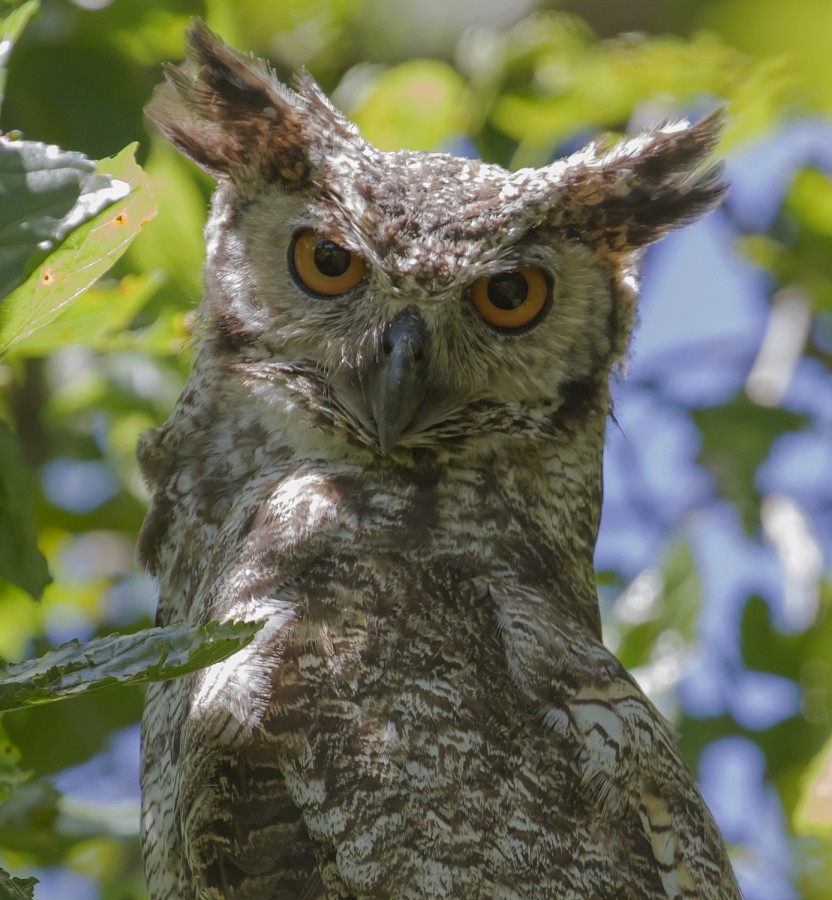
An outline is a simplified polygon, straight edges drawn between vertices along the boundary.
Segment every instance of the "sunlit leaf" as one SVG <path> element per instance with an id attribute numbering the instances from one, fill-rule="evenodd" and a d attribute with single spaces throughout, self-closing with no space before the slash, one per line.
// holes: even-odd
<path id="1" fill-rule="evenodd" d="M 801 103 L 828 111 L 832 108 L 832 82 L 830 78 L 829 45 L 832 38 L 832 25 L 825 0 L 793 0 L 788 6 L 788 13 L 780 0 L 731 0 L 727 2 L 701 4 L 699 21 L 709 30 L 717 30 L 735 46 L 763 60 L 777 59 L 786 60 L 798 80 L 792 92 L 794 98 L 800 97 Z"/>
<path id="2" fill-rule="evenodd" d="M 94 177 L 104 179 L 117 187 L 122 196 L 129 191 L 125 199 L 111 205 L 80 227 L 73 227 L 61 244 L 28 278 L 5 299 L 0 307 L 0 353 L 25 340 L 57 317 L 61 311 L 96 281 L 123 254 L 131 240 L 155 213 L 155 205 L 148 188 L 146 177 L 133 158 L 136 145 L 130 145 L 115 157 L 103 160 L 96 165 Z"/>
<path id="3" fill-rule="evenodd" d="M 143 167 L 158 205 L 158 215 L 151 227 L 144 229 L 131 245 L 127 253 L 127 262 L 141 271 L 163 269 L 168 283 L 164 290 L 165 308 L 177 303 L 182 308 L 192 309 L 202 294 L 202 268 L 204 253 L 203 236 L 207 207 L 204 185 L 196 181 L 192 175 L 194 168 L 165 141 L 156 135 Z"/>
<path id="4" fill-rule="evenodd" d="M 8 356 L 40 357 L 48 355 L 58 348 L 73 344 L 81 344 L 100 351 L 106 351 L 131 342 L 123 339 L 128 326 L 165 280 L 161 271 L 153 270 L 136 275 L 127 275 L 118 284 L 106 286 L 95 285 L 81 295 L 74 304 L 69 305 L 54 319 L 9 350 Z"/>
<path id="5" fill-rule="evenodd" d="M 804 778 L 802 797 L 795 814 L 796 824 L 803 833 L 818 833 L 825 834 L 832 840 L 832 738 L 824 746 L 807 769 Z"/>
<path id="6" fill-rule="evenodd" d="M 32 477 L 23 459 L 17 440 L 5 423 L 0 422 L 0 577 L 23 589 L 36 599 L 40 597 L 50 578 L 46 562 L 37 545 L 32 496 L 30 486 Z"/>
<path id="7" fill-rule="evenodd" d="M 151 7 L 143 17 L 130 16 L 129 21 L 130 26 L 115 31 L 111 36 L 111 41 L 125 57 L 129 57 L 142 65 L 151 66 L 163 61 L 181 58 L 183 51 L 182 36 L 189 23 L 190 17 L 179 12 Z"/>
<path id="8" fill-rule="evenodd" d="M 520 144 L 512 166 L 546 163 L 557 146 L 591 132 L 624 129 L 635 112 L 647 113 L 649 119 L 678 117 L 704 105 L 712 107 L 723 99 L 728 101 L 732 113 L 725 134 L 724 145 L 750 133 L 749 121 L 757 130 L 775 116 L 785 92 L 783 80 L 768 66 L 752 62 L 713 34 L 701 33 L 687 40 L 672 35 L 650 39 L 632 35 L 601 41 L 573 17 L 552 13 L 526 20 L 509 33 L 507 41 L 507 88 L 495 100 L 489 117 L 496 128 Z M 755 86 L 753 107 L 745 85 L 751 80 Z"/>
<path id="9" fill-rule="evenodd" d="M 793 816 L 795 831 L 803 837 L 800 850 L 802 859 L 798 871 L 803 897 L 813 900 L 832 896 L 832 738 L 824 746 L 807 768 L 801 780 L 801 794 Z"/>
<path id="10" fill-rule="evenodd" d="M 23 589 L 0 578 L 0 659 L 16 661 L 28 654 L 33 639 L 42 632 L 42 605 Z"/>
<path id="11" fill-rule="evenodd" d="M 315 2 L 308 0 L 282 0 L 278 3 L 264 3 L 259 0 L 206 0 L 204 7 L 207 22 L 235 46 L 249 48 L 260 54 L 275 57 L 291 70 L 305 65 L 316 72 L 337 67 L 341 56 L 350 51 L 345 41 L 345 20 L 354 10 L 367 6 L 359 0 L 326 0 Z"/>
<path id="12" fill-rule="evenodd" d="M 0 300 L 5 297 L 27 277 L 30 265 L 36 258 L 56 248 L 68 234 L 129 193 L 129 185 L 96 172 L 95 163 L 79 153 L 64 150 L 52 145 L 0 136 Z M 9 298 L 3 301 L 3 320 L 12 328 L 15 323 L 15 301 Z"/>
<path id="13" fill-rule="evenodd" d="M 193 627 L 182 625 L 148 629 L 129 635 L 111 635 L 84 643 L 72 641 L 38 658 L 0 667 L 0 711 L 48 702 L 120 683 L 141 683 L 170 679 L 193 672 L 224 659 L 250 642 L 262 623 L 229 622 L 225 623 L 212 622 L 202 626 Z"/>
<path id="14" fill-rule="evenodd" d="M 111 345 L 115 349 L 135 349 L 151 355 L 168 356 L 187 356 L 192 338 L 195 321 L 193 316 L 177 310 L 166 310 L 150 325 L 143 329 L 122 334 L 119 340 L 114 340 Z"/>
<path id="15" fill-rule="evenodd" d="M 822 235 L 828 240 L 832 239 L 832 179 L 825 173 L 815 168 L 805 168 L 796 175 L 790 191 L 789 202 L 790 211 L 799 218 L 808 227 Z"/>

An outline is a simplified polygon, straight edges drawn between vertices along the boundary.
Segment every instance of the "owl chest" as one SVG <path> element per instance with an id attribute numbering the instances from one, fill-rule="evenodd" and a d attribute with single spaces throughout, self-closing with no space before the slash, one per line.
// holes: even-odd
<path id="1" fill-rule="evenodd" d="M 270 699 L 272 729 L 292 729 L 298 715 L 306 732 L 337 714 L 343 722 L 419 722 L 426 727 L 467 715 L 481 718 L 484 729 L 491 726 L 494 691 L 504 696 L 514 690 L 493 607 L 478 584 L 496 568 L 520 564 L 530 578 L 545 567 L 541 541 L 523 541 L 524 532 L 534 532 L 517 521 L 481 479 L 373 479 L 364 472 L 320 472 L 303 468 L 281 478 L 278 484 L 252 492 L 250 498 L 222 528 L 222 534 L 239 541 L 233 564 L 222 571 L 208 562 L 202 586 L 219 585 L 210 601 L 194 604 L 202 616 L 225 618 L 265 617 L 268 631 L 249 651 L 268 680 L 261 686 Z M 227 542 L 212 533 L 216 556 L 228 560 Z"/>
<path id="2" fill-rule="evenodd" d="M 367 559 L 357 559 L 350 553 L 329 555 L 309 565 L 302 583 L 297 586 L 296 617 L 288 633 L 272 687 L 274 698 L 279 698 L 285 685 L 288 691 L 304 690 L 308 714 L 319 719 L 329 709 L 340 708 L 344 716 L 396 723 L 419 720 L 423 724 L 457 720 L 465 711 L 485 715 L 492 690 L 510 691 L 510 680 L 492 611 L 477 592 L 473 577 L 456 577 L 444 564 L 436 569 L 395 554 L 379 552 Z"/>
<path id="3" fill-rule="evenodd" d="M 358 754 L 366 753 L 368 771 L 406 764 L 405 755 L 433 734 L 432 746 L 424 748 L 436 773 L 453 759 L 480 754 L 482 739 L 510 747 L 538 729 L 513 679 L 491 601 L 477 584 L 495 570 L 518 565 L 530 579 L 546 568 L 541 531 L 519 521 L 513 509 L 494 494 L 486 478 L 450 474 L 401 478 L 348 470 L 324 471 L 306 466 L 282 474 L 279 480 L 251 482 L 229 518 L 217 527 L 206 527 L 198 595 L 190 608 L 199 618 L 259 618 L 267 624 L 252 645 L 232 659 L 221 691 L 217 678 L 206 679 L 194 700 L 209 692 L 214 710 L 221 698 L 236 720 L 257 721 L 270 742 L 278 743 L 286 759 L 308 759 L 320 737 L 323 746 L 336 733 Z"/>
<path id="4" fill-rule="evenodd" d="M 536 784 L 548 781 L 547 794 L 566 775 L 568 764 L 554 778 L 551 748 L 511 679 L 493 619 L 473 590 L 451 584 L 428 591 L 428 573 L 406 570 L 382 592 L 372 592 L 328 621 L 310 622 L 298 630 L 273 681 L 270 710 L 263 724 L 264 732 L 281 746 L 287 788 L 298 806 L 310 811 L 325 835 L 351 809 L 359 822 L 382 818 L 397 810 L 404 828 L 415 828 L 427 813 L 447 822 L 480 822 L 509 815 L 514 779 Z M 540 827 L 549 814 L 541 809 Z"/>
<path id="5" fill-rule="evenodd" d="M 397 847 L 424 840 L 426 854 L 445 856 L 461 885 L 469 876 L 511 885 L 532 867 L 543 872 L 565 834 L 578 833 L 582 813 L 560 804 L 558 815 L 569 824 L 553 829 L 553 798 L 567 796 L 578 777 L 575 747 L 541 727 L 539 712 L 516 682 L 517 654 L 510 662 L 494 603 L 481 581 L 517 561 L 517 546 L 504 538 L 520 535 L 522 524 L 465 489 L 453 503 L 439 492 L 385 492 L 371 483 L 354 490 L 347 480 L 304 475 L 244 504 L 220 532 L 238 541 L 233 564 L 216 562 L 206 553 L 208 575 L 199 580 L 214 592 L 195 606 L 207 618 L 257 617 L 266 623 L 251 645 L 195 682 L 187 704 L 194 751 L 189 766 L 201 753 L 221 776 L 202 777 L 198 783 L 232 784 L 229 794 L 217 793 L 217 816 L 227 817 L 261 802 L 249 785 L 279 776 L 276 796 L 289 798 L 318 847 L 338 847 L 339 866 L 355 879 L 352 896 L 386 896 L 386 882 L 411 884 L 422 864 L 403 874 L 392 864 L 384 876 L 362 871 L 369 847 L 390 863 Z M 225 561 L 229 556 L 227 545 L 215 551 Z M 502 530 L 492 535 L 499 517 Z"/>

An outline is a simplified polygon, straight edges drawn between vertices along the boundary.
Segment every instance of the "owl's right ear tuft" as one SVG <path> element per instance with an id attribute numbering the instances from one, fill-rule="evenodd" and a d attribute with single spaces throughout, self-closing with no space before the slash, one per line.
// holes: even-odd
<path id="1" fill-rule="evenodd" d="M 217 179 L 231 178 L 239 187 L 255 190 L 266 183 L 281 183 L 288 189 L 300 189 L 308 179 L 310 167 L 302 124 L 305 100 L 279 83 L 265 64 L 243 56 L 228 46 L 199 19 L 194 19 L 186 34 L 186 63 L 181 67 L 166 65 L 165 70 L 166 81 L 157 88 L 146 112 L 148 117 L 182 153 Z"/>

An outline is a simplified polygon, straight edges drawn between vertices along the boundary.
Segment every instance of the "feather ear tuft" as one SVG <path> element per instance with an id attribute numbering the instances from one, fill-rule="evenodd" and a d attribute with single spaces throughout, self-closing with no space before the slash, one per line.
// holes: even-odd
<path id="1" fill-rule="evenodd" d="M 216 178 L 231 178 L 239 185 L 255 189 L 264 183 L 279 182 L 289 189 L 301 187 L 309 176 L 307 143 L 302 124 L 305 100 L 277 81 L 264 62 L 246 58 L 228 46 L 199 19 L 194 19 L 186 34 L 186 63 L 181 67 L 165 66 L 165 82 L 157 88 L 145 113 L 180 151 Z"/>
<path id="2" fill-rule="evenodd" d="M 724 117 L 720 108 L 691 125 L 685 121 L 669 124 L 618 143 L 606 152 L 599 153 L 593 146 L 556 165 L 562 167 L 562 207 L 558 210 L 565 228 L 583 239 L 592 239 L 605 245 L 615 255 L 632 252 L 660 238 L 670 230 L 690 222 L 711 210 L 723 199 L 726 187 L 722 180 L 723 166 L 719 163 L 708 164 L 708 158 L 718 142 Z"/>

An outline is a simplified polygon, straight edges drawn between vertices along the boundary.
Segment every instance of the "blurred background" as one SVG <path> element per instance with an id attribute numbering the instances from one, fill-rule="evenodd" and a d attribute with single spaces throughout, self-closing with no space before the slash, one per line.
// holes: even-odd
<path id="1" fill-rule="evenodd" d="M 188 17 L 200 14 L 233 45 L 269 58 L 281 78 L 304 65 L 379 147 L 447 150 L 515 167 L 547 163 L 602 131 L 620 132 L 727 104 L 729 122 L 722 148 L 732 189 L 723 208 L 651 249 L 644 259 L 641 319 L 626 379 L 615 385 L 616 415 L 609 428 L 604 517 L 596 558 L 606 640 L 668 716 L 726 838 L 747 900 L 832 898 L 832 581 L 832 118 L 832 6 L 825 0 L 574 0 L 560 3 L 529 0 L 45 0 L 12 53 L 0 128 L 101 158 L 135 141 L 160 209 L 113 271 L 78 303 L 85 313 L 58 320 L 40 347 L 33 339 L 0 361 L 0 418 L 12 424 L 32 473 L 39 540 L 54 579 L 40 602 L 0 579 L 0 658 L 18 660 L 70 639 L 137 630 L 152 623 L 154 590 L 133 564 L 134 543 L 147 503 L 133 453 L 138 435 L 169 414 L 192 360 L 189 339 L 200 294 L 203 224 L 211 182 L 146 128 L 142 113 L 164 60 L 179 60 Z M 138 845 L 138 732 L 143 690 L 122 688 L 5 715 L 2 723 L 30 776 L 0 807 L 0 865 L 16 875 L 38 874 L 37 900 L 142 900 L 145 896 Z M 0 16 L 14 5 L 0 0 Z"/>

